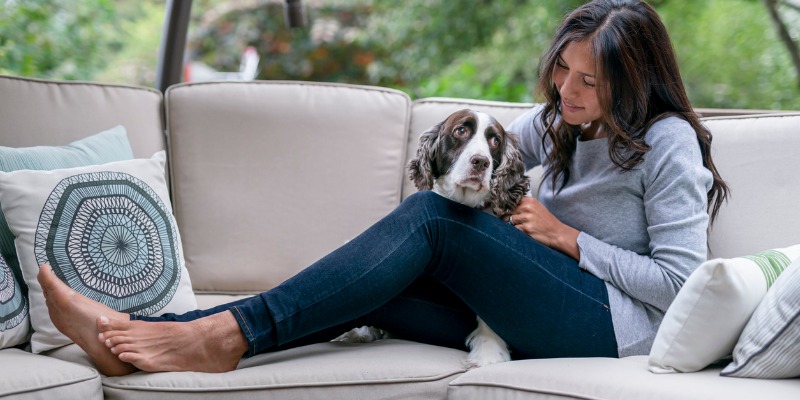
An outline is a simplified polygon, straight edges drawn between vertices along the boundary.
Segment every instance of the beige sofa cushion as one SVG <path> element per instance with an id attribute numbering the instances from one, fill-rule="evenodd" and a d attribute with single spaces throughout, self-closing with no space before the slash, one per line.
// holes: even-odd
<path id="1" fill-rule="evenodd" d="M 419 137 L 423 132 L 442 121 L 453 112 L 466 108 L 485 112 L 491 115 L 504 126 L 508 126 L 515 118 L 531 108 L 533 104 L 451 98 L 426 98 L 413 101 L 406 155 L 406 163 L 415 156 L 419 141 Z M 404 166 L 403 171 L 403 200 L 418 190 L 408 178 Z"/>
<path id="2" fill-rule="evenodd" d="M 68 81 L 49 81 L 0 75 L 0 145 L 11 147 L 26 147 L 40 145 L 56 146 L 63 145 L 119 125 L 125 126 L 135 158 L 148 158 L 158 151 L 165 149 L 163 129 L 162 95 L 158 90 L 129 86 Z"/>
<path id="3" fill-rule="evenodd" d="M 726 258 L 750 254 L 773 248 L 786 247 L 800 243 L 800 230 L 797 223 L 800 219 L 800 209 L 797 205 L 800 197 L 800 155 L 800 114 L 775 114 L 755 116 L 710 118 L 703 121 L 712 132 L 715 163 L 722 177 L 726 180 L 732 190 L 730 201 L 722 208 L 709 236 L 711 256 Z"/>
<path id="4" fill-rule="evenodd" d="M 647 367 L 647 356 L 635 356 L 621 359 L 587 358 L 531 360 L 503 363 L 472 370 L 452 381 L 448 393 L 448 398 L 453 400 L 468 399 L 632 399 L 640 400 L 653 399 L 665 400 L 684 399 L 739 399 L 746 400 L 765 398 L 772 400 L 797 399 L 800 392 L 800 379 L 786 380 L 760 380 L 719 377 L 720 366 L 694 373 L 680 374 L 652 374 Z"/>
<path id="5" fill-rule="evenodd" d="M 102 377 L 106 399 L 185 399 L 189 400 L 208 399 L 318 399 L 323 400 L 346 399 L 441 399 L 445 397 L 448 383 L 464 371 L 462 363 L 466 353 L 458 350 L 393 339 L 366 344 L 323 343 L 272 353 L 261 354 L 241 361 L 237 370 L 221 374 L 185 372 L 177 373 L 138 373 L 122 377 Z M 91 365 L 86 356 L 75 344 L 50 353 L 54 357 L 86 365 Z"/>
<path id="6" fill-rule="evenodd" d="M 84 400 L 103 399 L 100 377 L 95 370 L 84 366 L 62 361 L 16 349 L 5 349 L 0 352 L 0 397 L 18 399 L 79 399 Z"/>
<path id="7" fill-rule="evenodd" d="M 166 96 L 168 129 L 171 151 L 174 205 L 183 240 L 187 264 L 196 292 L 257 292 L 268 290 L 354 237 L 399 204 L 401 179 L 410 102 L 408 96 L 396 90 L 338 84 L 261 81 L 188 84 L 171 87 Z"/>

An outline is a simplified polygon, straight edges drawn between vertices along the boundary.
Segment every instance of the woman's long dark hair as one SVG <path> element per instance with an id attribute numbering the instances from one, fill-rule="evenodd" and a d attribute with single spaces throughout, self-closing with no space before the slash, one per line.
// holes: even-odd
<path id="1" fill-rule="evenodd" d="M 551 179 L 554 189 L 560 180 L 562 189 L 570 178 L 569 163 L 575 149 L 580 130 L 579 126 L 570 125 L 557 117 L 560 111 L 561 98 L 552 78 L 560 54 L 569 43 L 588 40 L 595 56 L 598 101 L 603 113 L 601 120 L 609 142 L 609 155 L 613 163 L 624 171 L 631 170 L 643 161 L 644 154 L 651 149 L 644 140 L 645 134 L 654 123 L 668 116 L 675 115 L 687 121 L 696 132 L 702 155 L 704 165 L 713 175 L 713 184 L 708 193 L 708 207 L 712 223 L 721 205 L 728 197 L 729 189 L 718 173 L 711 156 L 712 135 L 693 110 L 685 91 L 672 45 L 665 26 L 654 9 L 642 0 L 595 0 L 580 7 L 570 13 L 556 33 L 552 45 L 541 59 L 538 91 L 544 95 L 546 101 L 541 117 L 545 131 L 542 140 L 551 142 L 552 149 L 545 162 L 545 178 Z"/>

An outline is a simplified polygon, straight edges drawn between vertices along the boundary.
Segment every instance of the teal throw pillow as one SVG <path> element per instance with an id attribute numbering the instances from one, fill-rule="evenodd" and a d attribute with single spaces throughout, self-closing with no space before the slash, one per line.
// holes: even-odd
<path id="1" fill-rule="evenodd" d="M 7 172 L 19 170 L 49 170 L 87 166 L 132 159 L 133 155 L 124 126 L 117 126 L 110 129 L 71 143 L 65 146 L 40 146 L 21 148 L 4 147 L 0 145 L 0 171 Z M 27 291 L 21 274 L 14 243 L 14 237 L 10 231 L 4 215 L 0 209 L 0 254 L 6 261 L 23 291 Z"/>

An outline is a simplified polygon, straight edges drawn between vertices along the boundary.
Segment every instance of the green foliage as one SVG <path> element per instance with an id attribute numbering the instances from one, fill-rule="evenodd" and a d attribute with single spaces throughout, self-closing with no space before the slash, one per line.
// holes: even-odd
<path id="1" fill-rule="evenodd" d="M 219 12 L 219 7 L 226 3 L 204 0 L 208 13 L 195 15 L 199 28 L 193 31 L 189 42 L 190 58 L 201 61 L 219 70 L 237 70 L 240 55 L 246 46 L 255 46 L 262 57 L 260 79 L 304 79 L 378 85 L 402 89 L 414 97 L 439 96 L 470 97 L 514 101 L 531 101 L 537 74 L 538 56 L 548 44 L 552 33 L 564 13 L 582 2 L 576 0 L 516 1 L 464 0 L 405 0 L 400 7 L 395 0 L 359 0 L 327 2 L 309 10 L 312 26 L 307 30 L 290 30 L 284 27 L 281 4 L 265 2 Z"/>
<path id="2" fill-rule="evenodd" d="M 658 9 L 669 30 L 680 64 L 685 85 L 692 103 L 700 107 L 758 109 L 800 109 L 799 77 L 795 73 L 787 49 L 782 45 L 762 3 L 754 0 L 670 0 Z"/>
<path id="3" fill-rule="evenodd" d="M 526 1 L 410 0 L 400 7 L 390 0 L 376 0 L 375 10 L 368 26 L 359 39 L 377 51 L 379 55 L 370 67 L 370 78 L 375 84 L 398 87 L 417 97 L 437 96 L 472 97 L 492 99 L 525 98 L 530 93 L 531 71 L 535 71 L 535 60 L 528 51 L 515 51 L 516 45 L 522 42 L 539 42 L 534 39 L 549 28 L 535 20 L 530 23 L 521 23 L 514 16 L 522 13 L 521 8 L 531 9 Z"/>
<path id="4" fill-rule="evenodd" d="M 415 98 L 441 96 L 517 101 L 535 101 L 534 87 L 538 78 L 538 61 L 566 12 L 585 2 L 581 0 L 345 0 L 306 1 L 311 28 L 286 29 L 281 0 L 194 0 L 193 17 L 186 56 L 222 71 L 237 71 L 244 48 L 254 45 L 262 58 L 258 79 L 291 79 L 379 85 L 401 89 Z M 52 78 L 114 81 L 145 85 L 153 85 L 166 2 L 158 0 L 5 0 L 0 11 L 0 73 Z M 693 104 L 698 107 L 775 109 L 800 109 L 800 80 L 761 0 L 650 0 L 665 21 L 677 52 L 684 81 Z M 784 7 L 782 11 L 793 35 L 799 35 L 800 12 Z"/>
<path id="5" fill-rule="evenodd" d="M 113 36 L 108 34 L 114 31 L 113 19 L 115 14 L 115 6 L 113 0 L 35 0 L 15 1 L 4 1 L 4 5 L 0 9 L 0 72 L 5 73 L 49 78 L 78 79 L 89 80 L 105 65 L 105 60 L 115 44 Z"/>
<path id="6" fill-rule="evenodd" d="M 315 24 L 309 29 L 290 29 L 286 27 L 282 3 L 268 2 L 250 4 L 237 8 L 233 8 L 210 19 L 202 14 L 193 16 L 196 27 L 190 33 L 187 50 L 190 59 L 202 62 L 219 71 L 238 71 L 242 52 L 249 46 L 255 47 L 261 57 L 259 78 L 363 83 L 368 81 L 367 68 L 375 59 L 373 51 L 354 41 L 356 31 L 362 29 L 370 12 L 370 4 L 363 2 L 329 2 L 309 10 L 310 18 Z"/>
<path id="7" fill-rule="evenodd" d="M 406 38 L 399 46 L 393 45 L 389 51 L 395 57 L 382 57 L 386 65 L 380 65 L 386 72 L 379 83 L 391 78 L 393 70 L 409 71 L 404 90 L 417 97 L 445 96 L 512 101 L 531 101 L 538 76 L 538 60 L 549 44 L 552 34 L 561 21 L 562 16 L 582 1 L 490 1 L 479 4 L 469 1 L 455 1 L 449 0 L 431 1 L 417 0 L 408 2 L 394 13 L 423 14 L 428 16 L 427 25 L 433 28 L 418 30 L 399 16 L 390 15 L 388 24 L 405 33 L 393 36 Z M 370 38 L 375 43 L 385 43 L 392 35 L 387 37 L 370 30 Z M 451 40 L 442 44 L 435 40 L 441 35 Z"/>
<path id="8" fill-rule="evenodd" d="M 115 25 L 117 39 L 113 48 L 105 57 L 106 67 L 96 73 L 92 80 L 104 82 L 121 82 L 145 86 L 155 86 L 158 57 L 164 22 L 165 12 L 163 1 L 157 0 L 144 1 L 138 0 L 116 1 L 118 10 Z"/>

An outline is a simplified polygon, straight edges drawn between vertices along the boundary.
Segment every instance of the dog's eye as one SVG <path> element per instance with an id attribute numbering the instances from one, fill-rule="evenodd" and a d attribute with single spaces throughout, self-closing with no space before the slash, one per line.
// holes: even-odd
<path id="1" fill-rule="evenodd" d="M 491 148 L 495 148 L 499 147 L 501 142 L 499 137 L 495 136 L 491 136 L 488 140 L 488 143 Z"/>
<path id="2" fill-rule="evenodd" d="M 454 131 L 454 136 L 458 138 L 463 138 L 467 136 L 468 134 L 468 130 L 467 128 L 463 126 L 458 126 Z"/>

